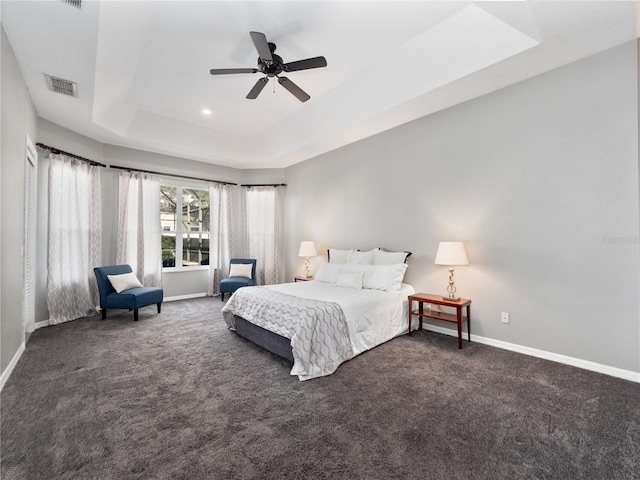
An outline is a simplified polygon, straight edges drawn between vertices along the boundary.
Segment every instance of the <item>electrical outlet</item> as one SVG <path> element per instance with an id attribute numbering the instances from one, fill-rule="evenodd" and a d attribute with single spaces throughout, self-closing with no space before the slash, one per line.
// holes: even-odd
<path id="1" fill-rule="evenodd" d="M 508 312 L 502 312 L 501 315 L 501 319 L 502 323 L 507 324 L 511 323 L 510 322 L 510 316 Z"/>

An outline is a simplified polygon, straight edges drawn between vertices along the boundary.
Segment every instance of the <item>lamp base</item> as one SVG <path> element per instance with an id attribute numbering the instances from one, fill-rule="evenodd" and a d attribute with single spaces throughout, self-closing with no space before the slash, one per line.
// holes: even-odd
<path id="1" fill-rule="evenodd" d="M 459 301 L 461 297 L 456 297 L 442 296 L 443 301 L 444 300 L 453 301 Z"/>

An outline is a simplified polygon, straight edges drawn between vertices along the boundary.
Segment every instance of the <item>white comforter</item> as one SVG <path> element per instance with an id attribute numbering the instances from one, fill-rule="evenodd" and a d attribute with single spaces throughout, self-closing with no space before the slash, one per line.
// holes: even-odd
<path id="1" fill-rule="evenodd" d="M 365 289 L 358 290 L 336 286 L 332 284 L 314 281 L 272 285 L 265 287 L 272 290 L 297 297 L 336 303 L 341 307 L 345 316 L 352 348 L 352 352 L 346 360 L 402 334 L 407 333 L 408 327 L 407 296 L 416 292 L 411 285 L 403 284 L 401 290 L 397 292 L 389 292 L 377 290 Z M 292 374 L 299 376 L 300 380 L 305 380 L 317 375 L 310 376 L 303 372 L 294 364 Z"/>

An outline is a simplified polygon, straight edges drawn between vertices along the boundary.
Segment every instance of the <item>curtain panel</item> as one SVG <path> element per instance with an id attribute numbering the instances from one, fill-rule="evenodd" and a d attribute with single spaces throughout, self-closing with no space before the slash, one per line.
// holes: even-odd
<path id="1" fill-rule="evenodd" d="M 230 260 L 234 255 L 233 249 L 234 241 L 233 217 L 234 213 L 233 195 L 236 187 L 232 185 L 214 184 L 209 184 L 210 214 L 210 240 L 209 277 L 207 295 L 212 296 L 220 293 L 220 280 L 228 276 Z"/>
<path id="2" fill-rule="evenodd" d="M 266 285 L 279 283 L 280 274 L 280 248 L 282 233 L 281 204 L 281 189 L 277 187 L 265 186 L 267 187 L 245 187 L 246 249 L 250 258 L 257 259 L 256 280 L 257 285 Z"/>
<path id="3" fill-rule="evenodd" d="M 93 268 L 100 265 L 102 252 L 102 217 L 101 168 L 63 155 L 49 154 L 48 186 L 48 246 L 47 303 L 50 315 L 50 324 L 57 324 L 97 313 L 96 309 L 99 299 Z"/>
<path id="4" fill-rule="evenodd" d="M 161 272 L 162 264 L 161 241 L 160 204 L 160 183 L 157 176 L 141 172 L 130 172 L 122 171 L 119 175 L 118 228 L 117 256 L 115 261 L 119 264 L 129 264 L 141 283 L 145 286 L 161 287 Z"/>

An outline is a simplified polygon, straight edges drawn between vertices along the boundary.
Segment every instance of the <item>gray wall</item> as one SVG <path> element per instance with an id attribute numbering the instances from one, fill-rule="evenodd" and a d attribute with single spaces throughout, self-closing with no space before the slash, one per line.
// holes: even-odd
<path id="1" fill-rule="evenodd" d="M 447 270 L 433 264 L 438 241 L 464 240 L 472 265 L 455 269 L 458 293 L 473 300 L 473 334 L 636 372 L 640 371 L 638 285 L 638 180 L 637 43 L 633 42 L 399 127 L 288 168 L 287 255 L 288 277 L 304 269 L 296 250 L 301 240 L 315 240 L 320 247 L 406 249 L 413 252 L 405 279 L 419 291 L 445 294 Z M 511 322 L 508 326 L 500 322 L 500 312 L 510 312 Z M 325 258 L 314 258 L 315 267 Z"/>
<path id="2" fill-rule="evenodd" d="M 636 44 L 636 51 L 637 59 L 636 57 L 637 77 L 636 76 L 637 83 L 637 114 L 638 128 L 640 131 L 640 38 L 638 38 Z M 638 166 L 639 171 L 638 184 L 638 200 L 640 203 L 640 132 L 638 135 Z M 639 327 L 638 336 L 638 344 L 640 347 L 640 329 Z M 636 300 L 640 303 L 640 294 L 638 294 Z M 640 371 L 640 358 L 638 362 L 638 371 Z M 639 243 L 640 245 L 640 231 L 638 237 Z M 640 213 L 640 204 L 639 206 L 639 215 Z M 640 317 L 638 321 L 640 325 Z"/>
<path id="3" fill-rule="evenodd" d="M 24 231 L 24 178 L 26 149 L 25 134 L 29 135 L 32 141 L 36 142 L 36 115 L 14 53 L 2 27 L 0 34 L 1 58 L 1 90 L 2 106 L 0 131 L 1 135 L 1 152 L 0 171 L 1 193 L 0 203 L 2 223 L 0 239 L 0 264 L 1 268 L 0 291 L 0 367 L 3 374 L 24 341 L 23 314 L 23 288 L 24 274 L 22 250 Z"/>

